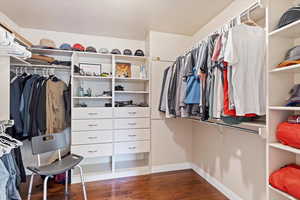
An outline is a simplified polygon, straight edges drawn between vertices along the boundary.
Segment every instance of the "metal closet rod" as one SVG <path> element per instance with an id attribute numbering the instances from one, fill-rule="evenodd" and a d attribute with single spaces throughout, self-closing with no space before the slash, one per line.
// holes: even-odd
<path id="1" fill-rule="evenodd" d="M 241 131 L 247 132 L 249 133 L 258 135 L 259 133 L 259 131 L 251 129 L 241 127 L 234 125 L 227 124 L 219 122 L 205 121 L 199 121 L 199 120 L 195 118 L 191 118 L 189 119 L 200 123 L 206 123 L 211 125 L 220 126 L 226 127 L 228 128 L 237 129 Z"/>
<path id="2" fill-rule="evenodd" d="M 16 64 L 11 64 L 12 67 L 27 68 L 25 69 L 33 70 L 38 69 L 36 70 L 49 69 L 55 69 L 59 70 L 62 69 L 69 70 L 72 68 L 68 66 L 56 65 L 40 65 L 36 64 L 38 65 L 32 64 L 32 65 Z"/>

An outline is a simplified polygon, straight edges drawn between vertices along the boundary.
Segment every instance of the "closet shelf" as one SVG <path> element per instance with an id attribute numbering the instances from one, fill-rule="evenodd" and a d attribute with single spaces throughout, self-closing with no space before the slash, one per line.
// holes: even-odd
<path id="1" fill-rule="evenodd" d="M 300 37 L 300 20 L 298 20 L 294 22 L 279 29 L 273 31 L 269 33 L 269 36 L 273 37 L 274 36 L 284 37 L 291 38 L 296 38 Z"/>
<path id="2" fill-rule="evenodd" d="M 65 50 L 53 49 L 46 49 L 36 48 L 32 48 L 28 50 L 32 52 L 32 53 L 44 55 L 61 56 L 66 56 L 71 57 L 74 52 L 74 51 Z"/>
<path id="3" fill-rule="evenodd" d="M 115 163 L 116 167 L 116 171 L 118 172 L 125 171 L 136 170 L 134 171 L 143 170 L 149 170 L 148 160 L 142 159 L 144 160 L 138 160 L 122 161 L 118 161 Z"/>
<path id="4" fill-rule="evenodd" d="M 120 81 L 139 81 L 143 82 L 143 81 L 147 82 L 145 81 L 149 81 L 149 79 L 133 78 L 124 78 L 116 77 L 115 80 Z"/>
<path id="5" fill-rule="evenodd" d="M 287 151 L 298 154 L 300 154 L 300 149 L 298 149 L 285 145 L 284 145 L 280 143 L 270 143 L 269 146 L 275 148 Z"/>
<path id="6" fill-rule="evenodd" d="M 115 57 L 117 61 L 121 60 L 132 61 L 145 62 L 148 58 L 149 57 L 143 56 L 136 56 L 120 55 L 115 55 Z"/>
<path id="7" fill-rule="evenodd" d="M 285 67 L 277 68 L 274 69 L 270 71 L 270 73 L 274 73 L 278 72 L 283 73 L 281 72 L 292 73 L 300 73 L 300 64 L 296 64 L 298 65 L 293 65 Z"/>
<path id="8" fill-rule="evenodd" d="M 290 195 L 275 188 L 270 185 L 269 184 L 269 188 L 275 192 L 276 192 L 286 198 L 290 200 L 298 200 L 294 197 L 293 197 Z"/>
<path id="9" fill-rule="evenodd" d="M 149 94 L 149 92 L 147 91 L 115 91 L 115 93 L 120 94 Z"/>
<path id="10" fill-rule="evenodd" d="M 280 106 L 269 106 L 269 109 L 271 110 L 275 110 L 290 111 L 300 111 L 300 107 L 294 107 Z"/>
<path id="11" fill-rule="evenodd" d="M 112 97 L 110 96 L 101 96 L 97 97 L 73 97 L 73 99 L 112 99 Z"/>
<path id="12" fill-rule="evenodd" d="M 78 54 L 80 58 L 82 56 L 86 58 L 101 58 L 112 59 L 113 54 L 105 54 L 93 52 L 82 52 L 76 51 L 76 54 Z"/>
<path id="13" fill-rule="evenodd" d="M 15 63 L 15 65 L 22 65 L 22 66 L 26 65 L 30 65 L 32 64 L 28 62 L 23 59 L 16 56 L 10 56 L 11 60 L 10 62 L 13 63 Z"/>
<path id="14" fill-rule="evenodd" d="M 93 76 L 87 76 L 73 75 L 73 78 L 80 79 L 95 79 L 106 80 L 110 80 L 113 78 L 111 77 L 107 77 Z"/>

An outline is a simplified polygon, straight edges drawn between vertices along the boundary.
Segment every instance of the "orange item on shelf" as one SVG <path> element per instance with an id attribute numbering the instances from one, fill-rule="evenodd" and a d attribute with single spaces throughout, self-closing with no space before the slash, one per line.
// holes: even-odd
<path id="1" fill-rule="evenodd" d="M 284 123 L 279 124 L 277 128 L 276 136 L 277 138 L 282 144 L 290 146 L 295 148 L 299 148 L 300 150 L 300 124 L 293 124 L 286 122 L 282 122 Z"/>
<path id="2" fill-rule="evenodd" d="M 284 192 L 289 194 L 294 197 L 300 199 L 300 166 L 299 166 L 295 164 L 291 164 L 278 170 L 271 174 L 269 178 L 269 182 L 271 186 Z"/>

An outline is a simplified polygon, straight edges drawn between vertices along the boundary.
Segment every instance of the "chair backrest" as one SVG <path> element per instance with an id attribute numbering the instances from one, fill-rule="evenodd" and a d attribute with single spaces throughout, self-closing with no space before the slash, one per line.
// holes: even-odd
<path id="1" fill-rule="evenodd" d="M 68 145 L 66 139 L 66 137 L 64 133 L 58 133 L 54 134 L 41 136 L 32 137 L 31 143 L 32 145 L 32 151 L 33 155 L 42 154 L 44 153 L 56 151 L 67 147 Z"/>

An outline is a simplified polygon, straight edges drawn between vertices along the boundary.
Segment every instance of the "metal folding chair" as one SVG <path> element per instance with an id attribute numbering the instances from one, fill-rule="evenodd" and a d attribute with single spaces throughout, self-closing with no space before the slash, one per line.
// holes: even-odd
<path id="1" fill-rule="evenodd" d="M 77 167 L 79 168 L 80 172 L 82 186 L 84 198 L 84 200 L 87 200 L 87 197 L 84 180 L 82 169 L 79 164 L 83 160 L 82 156 L 72 154 L 65 157 L 61 159 L 61 149 L 68 147 L 65 134 L 59 133 L 60 134 L 55 134 L 40 136 L 33 137 L 31 142 L 32 146 L 32 151 L 33 155 L 37 155 L 38 163 L 37 167 L 27 167 L 32 173 L 30 180 L 29 190 L 28 195 L 28 200 L 32 199 L 31 198 L 32 187 L 33 183 L 34 175 L 38 175 L 45 176 L 43 187 L 43 200 L 47 200 L 47 183 L 49 178 L 54 176 L 58 174 L 65 173 L 65 195 L 69 194 L 68 193 L 68 171 Z M 51 152 L 55 152 L 53 151 L 58 151 L 58 160 L 50 164 L 41 166 L 40 154 Z"/>

